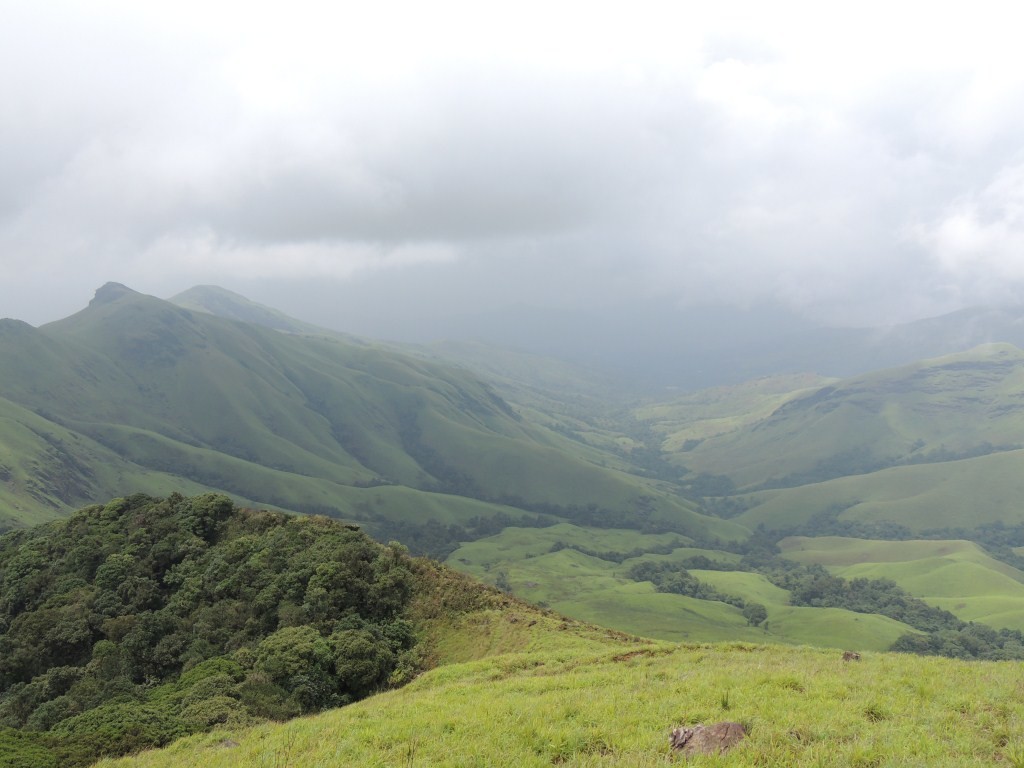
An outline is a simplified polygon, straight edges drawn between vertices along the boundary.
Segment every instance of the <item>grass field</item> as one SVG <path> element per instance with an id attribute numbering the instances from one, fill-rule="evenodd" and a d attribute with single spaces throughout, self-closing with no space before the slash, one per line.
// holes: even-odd
<path id="1" fill-rule="evenodd" d="M 165 749 L 97 764 L 101 768 L 297 768 L 421 766 L 540 766 L 639 767 L 668 765 L 725 766 L 1017 766 L 1024 765 L 1024 701 L 1017 664 L 971 662 L 866 652 L 860 662 L 843 662 L 839 651 L 743 643 L 675 645 L 639 642 L 525 610 L 469 617 L 457 627 L 459 636 L 477 638 L 449 648 L 448 664 L 425 674 L 407 686 L 316 717 L 186 738 Z M 748 730 L 748 738 L 729 754 L 683 760 L 669 751 L 668 735 L 675 725 L 737 720 Z"/>
<path id="2" fill-rule="evenodd" d="M 670 453 L 685 453 L 689 444 L 732 432 L 766 418 L 787 401 L 816 390 L 836 380 L 808 374 L 796 374 L 765 377 L 741 384 L 707 389 L 663 401 L 646 404 L 635 409 L 634 414 L 639 421 L 649 425 L 664 438 L 663 449 Z"/>
<path id="3" fill-rule="evenodd" d="M 1024 495 L 1024 450 L 1013 450 L 964 460 L 890 468 L 868 474 L 856 475 L 798 487 L 755 493 L 746 498 L 751 508 L 735 519 L 753 527 L 763 523 L 771 528 L 784 528 L 805 523 L 815 515 L 836 506 L 844 508 L 837 518 L 841 520 L 873 522 L 894 522 L 916 531 L 947 527 L 966 527 L 999 521 L 1009 524 L 1024 522 L 1024 506 L 1018 502 Z"/>
<path id="4" fill-rule="evenodd" d="M 885 578 L 893 580 L 911 594 L 952 612 L 963 620 L 981 622 L 997 628 L 1024 629 L 1024 572 L 992 558 L 974 543 L 965 541 L 871 541 L 838 537 L 791 537 L 780 542 L 784 557 L 804 563 L 819 563 L 838 575 L 848 578 Z"/>
<path id="5" fill-rule="evenodd" d="M 676 457 L 692 471 L 730 476 L 741 490 L 768 482 L 792 486 L 816 480 L 859 473 L 900 462 L 928 462 L 1019 447 L 1024 429 L 1024 413 L 1019 394 L 1024 385 L 1024 352 L 1008 344 L 990 344 L 965 352 L 849 378 L 812 390 L 793 388 L 791 392 L 762 393 L 759 399 L 734 397 L 728 401 L 731 410 L 723 415 L 714 400 L 702 404 L 695 400 L 683 424 L 671 409 L 648 409 L 644 413 L 654 429 L 666 433 L 666 449 L 681 450 L 677 438 L 690 428 L 697 437 L 708 419 L 727 419 L 721 430 Z"/>
<path id="6" fill-rule="evenodd" d="M 863 650 L 884 650 L 912 627 L 887 618 L 842 610 L 788 606 L 788 593 L 770 584 L 760 575 L 734 571 L 694 570 L 693 574 L 724 592 L 766 605 L 769 620 L 761 627 L 750 627 L 739 609 L 726 603 L 657 592 L 651 583 L 632 581 L 628 571 L 639 562 L 678 562 L 697 554 L 722 563 L 737 562 L 739 555 L 675 544 L 684 540 L 675 534 L 646 535 L 635 531 L 589 529 L 567 524 L 542 529 L 509 528 L 499 534 L 462 546 L 447 559 L 449 564 L 491 584 L 501 584 L 530 602 L 546 605 L 566 615 L 643 636 L 672 641 L 722 641 L 739 640 L 827 646 Z"/>

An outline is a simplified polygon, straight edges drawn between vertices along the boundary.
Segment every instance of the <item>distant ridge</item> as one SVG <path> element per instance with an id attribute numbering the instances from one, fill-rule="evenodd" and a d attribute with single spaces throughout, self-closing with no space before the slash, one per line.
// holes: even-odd
<path id="1" fill-rule="evenodd" d="M 164 495 L 181 483 L 188 493 L 219 489 L 244 502 L 357 520 L 382 537 L 405 538 L 432 552 L 472 537 L 475 529 L 492 530 L 539 515 L 599 525 L 637 525 L 638 508 L 655 524 L 689 534 L 744 538 L 745 528 L 700 514 L 694 505 L 636 475 L 622 458 L 557 433 L 512 408 L 491 386 L 466 369 L 322 331 L 306 332 L 307 326 L 276 322 L 284 316 L 221 289 L 203 287 L 187 293 L 188 301 L 252 320 L 228 319 L 181 306 L 111 283 L 102 286 L 89 306 L 68 318 L 37 328 L 12 326 L 12 333 L 0 333 L 0 388 L 13 420 L 0 429 L 0 472 L 25 479 L 0 488 L 0 520 L 31 522 L 99 498 L 137 491 Z"/>
<path id="2" fill-rule="evenodd" d="M 306 333 L 338 335 L 354 343 L 362 343 L 356 337 L 332 331 L 295 319 L 278 310 L 250 300 L 242 295 L 215 285 L 203 285 L 193 287 L 170 298 L 168 302 L 184 308 L 224 318 L 257 325 L 288 333 Z"/>
<path id="3" fill-rule="evenodd" d="M 108 282 L 95 291 L 94 298 L 90 301 L 89 306 L 100 305 L 110 303 L 128 295 L 141 295 L 124 285 L 116 282 Z"/>

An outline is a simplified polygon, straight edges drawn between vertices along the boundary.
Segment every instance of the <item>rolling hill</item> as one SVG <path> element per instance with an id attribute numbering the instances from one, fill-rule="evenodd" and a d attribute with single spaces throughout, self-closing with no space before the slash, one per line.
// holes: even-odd
<path id="1" fill-rule="evenodd" d="M 21 492 L 9 467 L 7 520 L 31 522 L 98 498 L 128 491 L 162 492 L 175 477 L 192 490 L 217 489 L 251 503 L 360 520 L 380 535 L 413 538 L 425 524 L 434 524 L 436 537 L 448 542 L 491 520 L 576 519 L 598 524 L 657 525 L 700 536 L 744 537 L 742 526 L 701 515 L 694 505 L 633 473 L 625 459 L 543 427 L 513 409 L 492 387 L 466 369 L 303 328 L 284 331 L 194 311 L 110 283 L 77 315 L 37 328 L 7 320 L 0 329 L 0 390 L 18 417 L 0 438 L 11 453 L 32 427 L 25 422 L 45 419 L 62 456 L 52 479 L 36 476 L 37 489 Z M 31 450 L 42 457 L 47 449 L 36 439 Z"/>
<path id="2" fill-rule="evenodd" d="M 445 665 L 426 673 L 401 690 L 384 693 L 345 708 L 286 723 L 224 729 L 181 740 L 164 749 L 99 763 L 96 768 L 252 767 L 270 765 L 446 766 L 595 766 L 643 768 L 673 764 L 728 766 L 1015 766 L 1024 762 L 1024 710 L 1015 663 L 971 662 L 867 652 L 859 662 L 845 663 L 839 651 L 737 643 L 701 644 L 640 643 L 520 609 L 512 611 L 481 611 L 441 631 L 441 637 L 455 638 Z M 672 727 L 726 720 L 740 722 L 748 737 L 728 754 L 683 759 L 668 748 Z"/>
<path id="3" fill-rule="evenodd" d="M 382 539 L 397 538 L 491 584 L 571 616 L 671 641 L 745 640 L 882 650 L 916 628 L 894 617 L 841 607 L 794 604 L 791 593 L 742 560 L 749 532 L 759 527 L 776 535 L 829 533 L 828 525 L 895 523 L 906 539 L 914 532 L 1018 518 L 1005 508 L 1015 495 L 1015 394 L 1024 374 L 1024 353 L 1004 344 L 842 381 L 808 375 L 776 377 L 645 403 L 631 411 L 623 393 L 576 367 L 521 352 L 462 344 L 420 349 L 381 345 L 308 326 L 222 289 L 200 286 L 167 303 L 111 283 L 79 314 L 37 329 L 11 320 L 0 325 L 0 426 L 0 458 L 6 478 L 0 493 L 7 525 L 59 516 L 72 506 L 118 492 L 226 491 L 241 503 L 329 515 L 357 522 Z M 704 587 L 693 593 L 664 589 L 643 569 L 649 566 L 686 573 Z M 998 615 L 998 610 L 935 600 L 965 620 Z M 895 572 L 882 574 L 930 601 L 936 597 Z M 755 626 L 743 612 L 748 602 L 762 606 L 767 618 Z M 1018 627 L 1010 609 L 1003 610 L 994 626 Z M 717 516 L 707 515 L 693 496 L 703 496 Z M 806 482 L 828 473 L 843 475 L 821 482 Z M 976 566 L 997 573 L 992 558 Z M 972 518 L 962 511 L 973 494 Z"/>
<path id="4" fill-rule="evenodd" d="M 965 620 L 980 622 L 998 628 L 1024 630 L 1024 572 L 994 559 L 975 543 L 966 541 L 870 541 L 841 537 L 790 537 L 779 542 L 786 558 L 805 563 L 818 563 L 844 578 L 886 578 L 894 580 L 914 595 L 955 613 Z"/>
<path id="5" fill-rule="evenodd" d="M 793 486 L 905 464 L 932 463 L 1020 448 L 1024 427 L 1024 352 L 1009 344 L 993 344 L 969 351 L 843 380 L 789 397 L 767 416 L 707 440 L 679 458 L 693 471 L 728 475 L 740 489 Z"/>

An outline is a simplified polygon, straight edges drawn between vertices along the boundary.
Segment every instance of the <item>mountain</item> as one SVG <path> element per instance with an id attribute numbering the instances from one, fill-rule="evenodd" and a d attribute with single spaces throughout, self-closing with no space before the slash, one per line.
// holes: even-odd
<path id="1" fill-rule="evenodd" d="M 217 286 L 204 285 L 194 287 L 169 298 L 169 302 L 185 309 L 252 324 L 288 333 L 327 334 L 340 336 L 353 343 L 360 342 L 355 336 L 331 332 L 311 324 L 300 321 L 285 314 L 276 309 L 252 301 L 241 295 Z"/>
<path id="2" fill-rule="evenodd" d="M 858 376 L 784 396 L 770 414 L 709 438 L 677 456 L 693 471 L 726 475 L 741 489 L 794 486 L 903 465 L 951 461 L 1021 448 L 1024 427 L 1024 351 L 1007 344 L 985 345 L 970 351 Z"/>
<path id="3" fill-rule="evenodd" d="M 69 452 L 58 478 L 34 494 L 19 494 L 21 509 L 7 507 L 8 519 L 26 519 L 27 511 L 46 516 L 115 492 L 165 490 L 169 478 L 180 478 L 192 490 L 217 489 L 253 503 L 360 520 L 380 536 L 407 538 L 428 548 L 471 537 L 473 527 L 494 530 L 495 521 L 577 519 L 591 524 L 658 525 L 700 536 L 745 537 L 741 526 L 701 515 L 695 506 L 632 472 L 628 460 L 545 428 L 513 409 L 492 387 L 466 369 L 321 332 L 281 331 L 186 309 L 112 283 L 101 288 L 86 310 L 38 329 L 8 320 L 0 331 L 0 393 L 17 408 L 45 420 L 65 448 L 79 441 L 92 455 Z M 128 483 L 114 488 L 110 467 L 118 468 Z M 119 460 L 100 470 L 113 453 Z"/>
<path id="4" fill-rule="evenodd" d="M 608 403 L 621 399 L 624 393 L 621 387 L 598 370 L 516 348 L 472 341 L 440 341 L 424 344 L 371 341 L 306 323 L 233 292 L 216 286 L 197 286 L 170 298 L 169 302 L 188 309 L 290 333 L 337 338 L 353 344 L 389 350 L 404 355 L 468 369 L 493 386 L 505 397 L 521 405 L 539 405 L 544 411 L 586 416 L 608 408 Z"/>
<path id="5" fill-rule="evenodd" d="M 1011 500 L 1019 495 L 1016 409 L 1022 366 L 1020 350 L 1003 344 L 845 379 L 826 379 L 810 374 L 779 376 L 637 404 L 605 380 L 590 381 L 585 369 L 521 351 L 464 343 L 400 349 L 305 326 L 235 295 L 205 286 L 185 294 L 202 313 L 110 284 L 79 314 L 37 329 L 12 320 L 0 324 L 0 458 L 5 479 L 0 491 L 7 526 L 66 514 L 72 506 L 114 494 L 222 491 L 244 504 L 328 515 L 357 523 L 382 540 L 398 539 L 486 582 L 575 617 L 658 638 L 829 644 L 879 650 L 922 628 L 872 602 L 802 605 L 763 557 L 786 534 L 830 534 L 973 539 L 1013 567 L 1017 533 L 998 538 L 985 525 L 1024 519 Z M 1024 627 L 1024 602 L 1008 592 L 1009 608 L 951 608 L 958 617 L 997 616 L 1000 627 Z M 752 625 L 746 610 L 760 604 L 768 620 Z"/>

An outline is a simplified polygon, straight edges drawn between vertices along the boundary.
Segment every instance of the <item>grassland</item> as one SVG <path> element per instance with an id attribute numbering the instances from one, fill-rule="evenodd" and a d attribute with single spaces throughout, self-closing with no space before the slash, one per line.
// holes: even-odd
<path id="1" fill-rule="evenodd" d="M 691 407 L 682 414 L 649 409 L 644 415 L 654 429 L 666 434 L 666 449 L 676 451 L 679 437 L 693 433 L 694 437 L 723 417 L 726 427 L 676 458 L 693 471 L 729 475 L 740 489 L 766 484 L 787 486 L 869 471 L 894 464 L 939 461 L 1019 447 L 1019 437 L 1024 431 L 1024 405 L 1019 394 L 1024 388 L 1024 352 L 1008 344 L 992 344 L 962 353 L 850 378 L 811 390 L 794 388 L 790 391 L 759 391 L 723 398 L 728 407 L 724 413 L 711 392 L 691 397 Z"/>
<path id="2" fill-rule="evenodd" d="M 459 641 L 446 646 L 446 663 L 404 687 L 320 716 L 187 738 L 165 749 L 98 764 L 99 768 L 242 768 L 356 766 L 627 766 L 631 768 L 685 763 L 669 752 L 668 735 L 674 725 L 731 720 L 743 723 L 750 736 L 730 754 L 694 758 L 684 764 L 703 766 L 1011 766 L 1024 764 L 1024 706 L 1016 664 L 973 662 L 866 652 L 860 662 L 844 663 L 838 651 L 741 643 L 676 645 L 638 641 L 523 608 L 468 616 L 451 629 Z"/>
<path id="3" fill-rule="evenodd" d="M 256 505 L 347 517 L 386 531 L 389 523 L 449 525 L 531 513 L 625 520 L 643 513 L 671 529 L 735 539 L 748 535 L 742 526 L 702 515 L 698 507 L 634 471 L 609 432 L 589 442 L 568 436 L 560 417 L 533 420 L 531 410 L 517 412 L 487 384 L 466 369 L 295 324 L 266 307 L 240 305 L 237 297 L 214 296 L 245 323 L 194 311 L 110 283 L 81 313 L 37 329 L 14 320 L 0 323 L 0 389 L 19 418 L 0 418 L 0 457 L 10 477 L 2 490 L 0 515 L 11 524 L 36 522 L 101 498 L 137 491 L 165 492 L 176 478 L 188 493 L 214 488 Z M 25 432 L 45 428 L 58 436 L 67 453 L 51 472 L 34 472 L 37 490 L 19 481 L 33 469 L 5 461 L 2 455 L 41 456 L 50 449 Z"/>
<path id="4" fill-rule="evenodd" d="M 642 423 L 650 424 L 663 438 L 663 449 L 670 453 L 686 453 L 705 440 L 733 432 L 766 418 L 786 402 L 815 391 L 836 380 L 809 374 L 766 376 L 743 384 L 710 388 L 660 401 L 648 403 L 634 409 L 634 415 Z"/>
<path id="5" fill-rule="evenodd" d="M 871 541 L 838 537 L 792 537 L 779 542 L 785 557 L 803 563 L 819 563 L 843 578 L 885 578 L 893 580 L 911 594 L 949 611 L 965 621 L 977 621 L 994 627 L 1024 630 L 1024 572 L 992 558 L 974 543 L 965 541 Z"/>
<path id="6" fill-rule="evenodd" d="M 949 527 L 969 527 L 999 521 L 1009 524 L 1024 522 L 1024 507 L 1018 501 L 1024 494 L 1024 450 L 1013 450 L 963 460 L 898 467 L 790 488 L 755 493 L 740 497 L 750 508 L 735 520 L 754 527 L 760 524 L 777 529 L 801 526 L 820 513 L 839 507 L 838 520 L 868 522 L 893 522 L 915 531 Z"/>
<path id="7" fill-rule="evenodd" d="M 749 626 L 740 609 L 722 602 L 657 592 L 651 583 L 633 581 L 629 570 L 640 562 L 680 562 L 697 554 L 726 565 L 740 559 L 737 554 L 688 546 L 677 534 L 654 535 L 622 530 L 598 530 L 565 524 L 543 529 L 506 528 L 502 533 L 463 545 L 450 556 L 447 563 L 486 582 L 506 586 L 518 596 L 576 618 L 647 637 L 673 641 L 715 641 L 740 640 L 880 650 L 888 648 L 902 634 L 915 631 L 903 623 L 879 616 L 855 613 L 837 608 L 824 609 L 789 606 L 789 593 L 770 584 L 763 576 L 738 571 L 695 570 L 691 573 L 723 592 L 765 605 L 769 619 L 760 627 Z"/>

